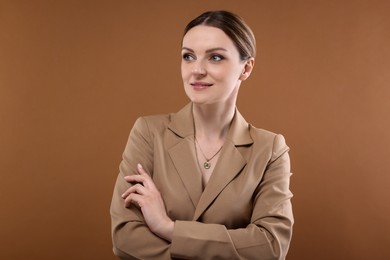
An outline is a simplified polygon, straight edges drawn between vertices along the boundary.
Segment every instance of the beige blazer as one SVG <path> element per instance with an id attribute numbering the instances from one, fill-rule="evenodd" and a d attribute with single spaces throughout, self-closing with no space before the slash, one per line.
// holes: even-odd
<path id="1" fill-rule="evenodd" d="M 290 199 L 292 195 L 289 189 L 290 171 L 289 150 L 282 136 L 256 128 L 247 123 L 237 109 L 226 140 L 207 186 L 203 190 L 201 176 L 194 144 L 194 128 L 191 102 L 181 110 L 176 114 L 142 117 L 136 121 L 129 137 L 120 166 L 120 171 L 114 190 L 111 207 L 113 249 L 115 254 L 122 259 L 284 259 L 287 253 L 292 233 L 293 217 Z M 173 238 L 171 243 L 157 236 L 149 230 L 139 209 L 135 205 L 125 209 L 123 199 L 119 196 L 131 185 L 124 181 L 124 175 L 136 174 L 136 164 L 140 162 L 152 177 L 164 200 L 168 216 L 175 221 Z"/>

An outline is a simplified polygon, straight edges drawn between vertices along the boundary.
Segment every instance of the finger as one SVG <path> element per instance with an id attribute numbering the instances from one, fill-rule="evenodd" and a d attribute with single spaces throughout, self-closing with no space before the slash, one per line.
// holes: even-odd
<path id="1" fill-rule="evenodd" d="M 141 207 L 142 203 L 142 195 L 136 194 L 137 193 L 132 193 L 124 200 L 125 206 L 126 208 L 130 207 L 131 203 L 132 204 L 136 206 Z"/>
<path id="2" fill-rule="evenodd" d="M 145 187 L 142 185 L 138 183 L 139 184 L 136 184 L 132 186 L 124 192 L 124 193 L 120 196 L 124 199 L 130 195 L 132 193 L 136 193 L 142 195 L 146 194 L 145 193 Z"/>
<path id="3" fill-rule="evenodd" d="M 124 177 L 125 180 L 130 183 L 143 183 L 145 181 L 145 177 L 141 175 L 137 174 L 133 174 L 135 175 L 129 175 Z"/>
<path id="4" fill-rule="evenodd" d="M 156 189 L 156 186 L 155 186 L 153 181 L 150 175 L 148 174 L 140 163 L 138 163 L 137 167 L 141 177 L 142 175 L 144 178 L 144 179 L 143 183 L 145 187 L 149 188 Z"/>
<path id="5" fill-rule="evenodd" d="M 138 163 L 137 166 L 138 171 L 141 175 L 145 176 L 149 176 L 149 174 L 148 174 L 140 163 Z"/>

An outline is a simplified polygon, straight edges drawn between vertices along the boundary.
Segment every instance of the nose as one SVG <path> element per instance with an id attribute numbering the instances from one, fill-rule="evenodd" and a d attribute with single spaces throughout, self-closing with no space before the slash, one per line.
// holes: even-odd
<path id="1" fill-rule="evenodd" d="M 202 76 L 206 75 L 206 70 L 204 64 L 200 61 L 196 61 L 198 62 L 194 62 L 193 65 L 192 69 L 192 73 L 197 76 Z"/>

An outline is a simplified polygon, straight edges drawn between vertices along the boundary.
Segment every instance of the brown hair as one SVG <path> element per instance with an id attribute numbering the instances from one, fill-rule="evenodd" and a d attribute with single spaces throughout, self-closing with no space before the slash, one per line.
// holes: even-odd
<path id="1" fill-rule="evenodd" d="M 239 52 L 241 60 L 246 60 L 251 57 L 255 57 L 256 53 L 256 43 L 254 35 L 252 31 L 248 25 L 244 21 L 241 17 L 229 11 L 220 10 L 218 11 L 208 11 L 204 13 L 197 17 L 187 24 L 186 28 L 185 26 L 183 37 L 188 31 L 194 27 L 199 25 L 203 25 L 215 27 L 221 29 L 233 42 L 237 48 Z"/>

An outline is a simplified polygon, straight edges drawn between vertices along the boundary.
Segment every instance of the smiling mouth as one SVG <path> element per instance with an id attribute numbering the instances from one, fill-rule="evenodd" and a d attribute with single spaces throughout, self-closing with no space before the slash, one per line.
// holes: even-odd
<path id="1" fill-rule="evenodd" d="M 195 89 L 200 89 L 198 90 L 205 89 L 212 86 L 213 84 L 201 82 L 193 82 L 195 83 L 190 83 L 191 86 Z"/>

